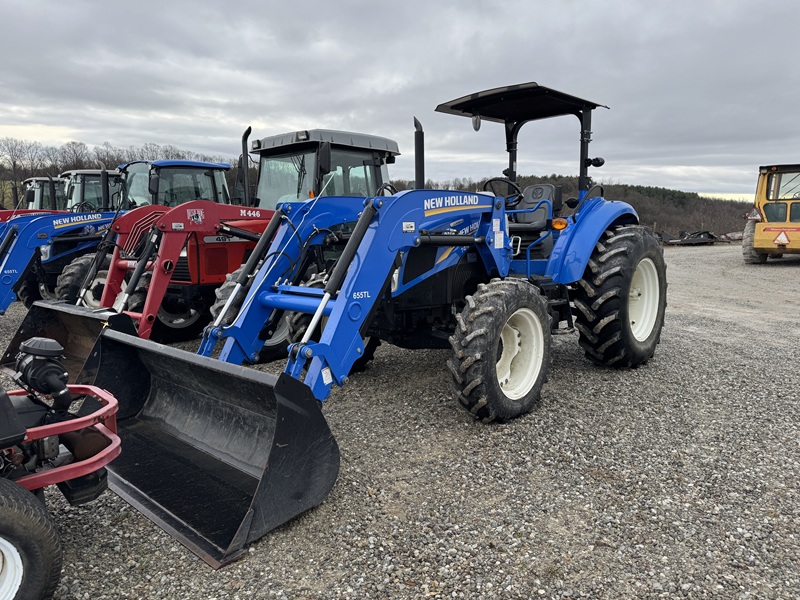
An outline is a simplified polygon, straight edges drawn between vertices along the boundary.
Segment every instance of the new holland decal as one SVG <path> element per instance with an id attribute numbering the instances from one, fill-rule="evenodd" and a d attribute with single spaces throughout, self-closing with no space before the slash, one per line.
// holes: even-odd
<path id="1" fill-rule="evenodd" d="M 70 226 L 82 223 L 88 223 L 97 221 L 102 219 L 103 215 L 100 213 L 93 213 L 91 214 L 84 214 L 59 218 L 53 220 L 53 227 L 56 229 Z"/>
<path id="2" fill-rule="evenodd" d="M 423 205 L 424 213 L 426 217 L 444 213 L 457 211 L 481 205 L 479 195 L 452 195 L 450 196 L 444 196 L 425 199 Z"/>

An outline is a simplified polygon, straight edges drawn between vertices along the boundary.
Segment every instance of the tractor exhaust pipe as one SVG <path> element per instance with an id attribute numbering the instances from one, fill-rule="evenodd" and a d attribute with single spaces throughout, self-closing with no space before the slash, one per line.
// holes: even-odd
<path id="1" fill-rule="evenodd" d="M 249 171 L 249 163 L 248 140 L 252 130 L 252 129 L 249 125 L 242 135 L 241 144 L 242 150 L 240 167 L 242 172 L 243 194 L 243 206 L 251 206 L 250 194 Z"/>
<path id="2" fill-rule="evenodd" d="M 425 189 L 424 149 L 424 132 L 420 121 L 414 116 L 415 136 L 415 189 Z"/>

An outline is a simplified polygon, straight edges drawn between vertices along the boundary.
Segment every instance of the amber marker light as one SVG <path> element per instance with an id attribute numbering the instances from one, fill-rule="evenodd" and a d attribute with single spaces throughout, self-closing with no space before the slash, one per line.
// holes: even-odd
<path id="1" fill-rule="evenodd" d="M 553 229 L 558 230 L 562 230 L 566 228 L 568 224 L 567 219 L 559 217 L 552 220 L 552 225 Z"/>

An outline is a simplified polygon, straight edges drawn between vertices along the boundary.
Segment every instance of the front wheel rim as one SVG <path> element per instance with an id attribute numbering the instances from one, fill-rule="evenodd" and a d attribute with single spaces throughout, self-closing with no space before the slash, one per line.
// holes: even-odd
<path id="1" fill-rule="evenodd" d="M 15 546 L 10 542 L 4 538 L 0 538 L 0 600 L 13 600 L 16 596 L 22 582 L 24 570 L 21 556 Z"/>
<path id="2" fill-rule="evenodd" d="M 654 262 L 647 257 L 639 263 L 633 275 L 628 300 L 628 315 L 631 332 L 634 338 L 640 342 L 644 342 L 651 334 L 655 325 L 659 310 L 660 288 L 659 284 L 658 271 Z"/>
<path id="3" fill-rule="evenodd" d="M 501 349 L 496 366 L 498 382 L 503 393 L 511 400 L 518 400 L 523 398 L 530 392 L 538 378 L 542 365 L 544 350 L 544 339 L 542 325 L 536 313 L 528 308 L 522 308 L 513 313 L 503 327 L 500 336 Z"/>
<path id="4" fill-rule="evenodd" d="M 83 305 L 93 309 L 101 308 L 101 303 L 103 291 L 107 281 L 107 271 L 100 271 L 85 293 L 82 300 Z M 126 291 L 124 284 L 122 287 L 122 292 Z"/>

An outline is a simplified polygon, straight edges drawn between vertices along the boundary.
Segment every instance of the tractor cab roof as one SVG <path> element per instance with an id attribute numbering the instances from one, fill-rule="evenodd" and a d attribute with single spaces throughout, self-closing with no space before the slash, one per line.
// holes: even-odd
<path id="1" fill-rule="evenodd" d="M 27 178 L 23 181 L 23 186 L 27 184 L 31 184 L 35 182 L 48 182 L 52 179 L 55 183 L 60 183 L 62 182 L 60 177 L 35 176 Z"/>
<path id="2" fill-rule="evenodd" d="M 176 159 L 163 159 L 150 161 L 144 160 L 134 161 L 120 165 L 118 170 L 125 170 L 129 165 L 140 163 L 150 164 L 159 168 L 198 168 L 205 169 L 226 170 L 230 169 L 230 163 L 212 163 L 199 161 Z"/>
<path id="3" fill-rule="evenodd" d="M 774 165 L 760 166 L 759 169 L 760 172 L 795 172 L 800 171 L 800 164 L 783 164 L 779 165 Z"/>
<path id="4" fill-rule="evenodd" d="M 530 121 L 571 114 L 580 117 L 584 111 L 607 106 L 573 96 L 532 82 L 524 83 L 481 91 L 441 104 L 435 108 L 437 112 L 462 116 L 478 117 L 482 120 L 504 123 L 522 123 Z"/>
<path id="5" fill-rule="evenodd" d="M 75 169 L 62 172 L 59 176 L 61 178 L 67 178 L 72 176 L 81 175 L 98 175 L 98 176 L 102 173 L 102 169 Z M 115 177 L 119 175 L 119 172 L 115 169 L 106 171 L 110 177 Z"/>
<path id="6" fill-rule="evenodd" d="M 313 129 L 287 133 L 266 137 L 252 142 L 252 151 L 263 154 L 270 154 L 284 151 L 285 147 L 304 144 L 312 144 L 317 145 L 324 142 L 328 142 L 332 145 L 382 152 L 394 157 L 400 154 L 397 143 L 393 140 L 373 135 L 321 129 Z"/>

